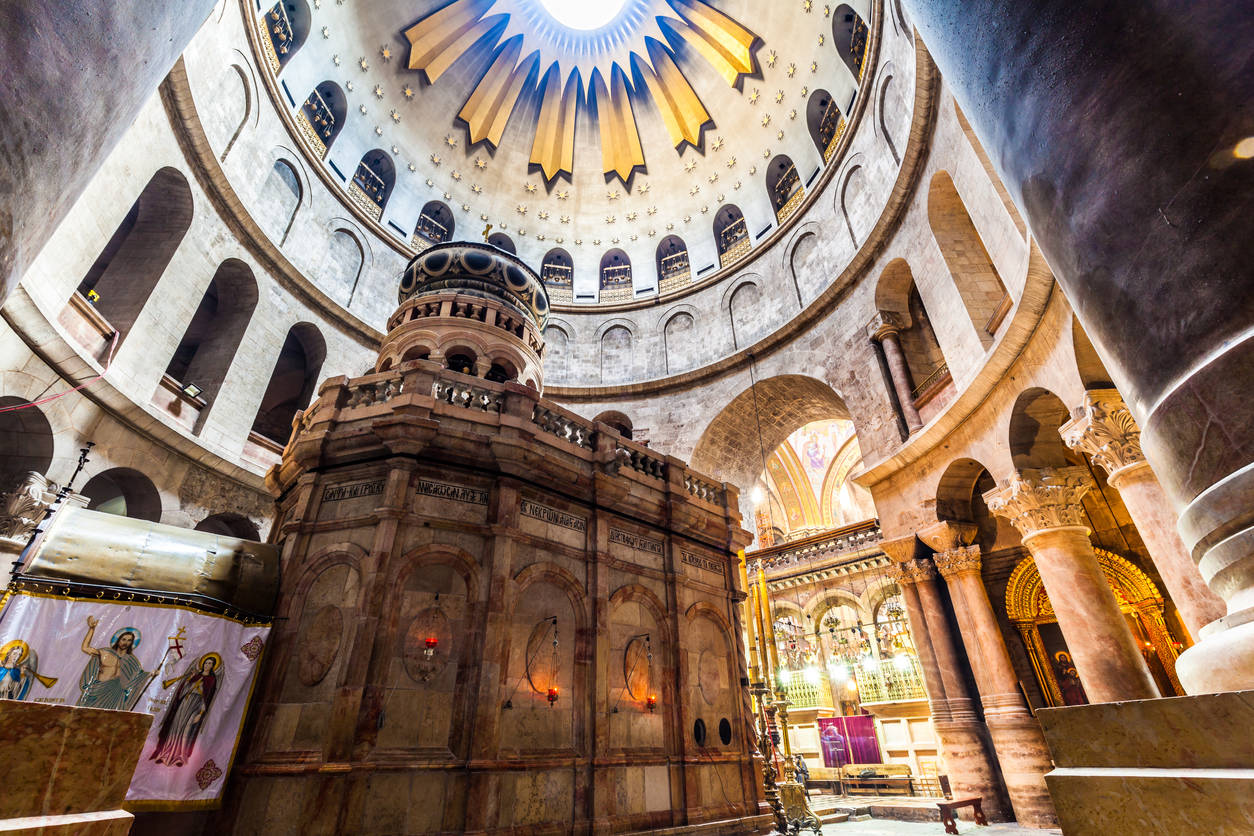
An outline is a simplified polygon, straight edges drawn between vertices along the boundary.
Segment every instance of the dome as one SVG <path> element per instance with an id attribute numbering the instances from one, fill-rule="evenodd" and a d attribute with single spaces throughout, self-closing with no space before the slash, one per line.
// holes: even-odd
<path id="1" fill-rule="evenodd" d="M 398 303 L 421 296 L 454 290 L 463 293 L 501 301 L 529 318 L 541 330 L 547 325 L 549 310 L 548 294 L 538 275 L 518 258 L 494 246 L 469 242 L 453 242 L 434 246 L 414 257 L 404 269 L 398 291 Z"/>

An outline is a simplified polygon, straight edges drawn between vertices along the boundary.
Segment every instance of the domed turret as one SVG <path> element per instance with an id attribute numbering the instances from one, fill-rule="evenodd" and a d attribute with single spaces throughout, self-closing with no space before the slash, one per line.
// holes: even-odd
<path id="1" fill-rule="evenodd" d="M 546 289 L 537 274 L 517 257 L 490 245 L 466 242 L 452 242 L 431 247 L 412 259 L 403 273 L 398 292 L 400 306 L 390 318 L 376 369 L 382 372 L 399 363 L 419 358 L 440 362 L 454 371 L 500 382 L 517 381 L 541 390 L 542 386 L 543 327 L 547 324 L 549 305 Z"/>

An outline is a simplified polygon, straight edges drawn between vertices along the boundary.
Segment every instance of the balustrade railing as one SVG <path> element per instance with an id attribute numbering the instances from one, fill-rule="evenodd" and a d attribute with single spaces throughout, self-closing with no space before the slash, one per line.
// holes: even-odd
<path id="1" fill-rule="evenodd" d="M 724 499 L 724 490 L 719 486 L 699 478 L 690 472 L 685 472 L 683 479 L 684 486 L 688 493 L 707 502 L 722 503 Z"/>
<path id="2" fill-rule="evenodd" d="M 382 380 L 368 380 L 357 383 L 350 386 L 347 407 L 354 408 L 384 403 L 403 392 L 403 379 L 399 375 Z"/>
<path id="3" fill-rule="evenodd" d="M 826 555 L 859 550 L 873 546 L 882 539 L 882 533 L 877 520 L 869 520 L 822 533 L 806 539 L 779 544 L 753 552 L 748 556 L 752 560 L 760 560 L 766 569 L 813 561 Z"/>
<path id="4" fill-rule="evenodd" d="M 470 409 L 476 409 L 482 412 L 501 413 L 503 394 L 500 392 L 466 383 L 441 380 L 436 380 L 433 385 L 432 394 L 435 399 L 452 405 Z"/>
<path id="5" fill-rule="evenodd" d="M 864 704 L 871 703 L 900 702 L 927 699 L 921 669 L 917 659 L 913 654 L 903 653 L 893 657 L 859 663 L 854 669 L 860 701 Z"/>
<path id="6" fill-rule="evenodd" d="M 620 443 L 615 447 L 615 459 L 621 467 L 629 467 L 635 471 L 654 478 L 661 479 L 665 478 L 666 472 L 666 466 L 664 460 L 633 447 L 628 447 Z"/>
<path id="7" fill-rule="evenodd" d="M 585 449 L 593 449 L 594 443 L 593 438 L 594 432 L 592 428 L 559 413 L 537 404 L 533 409 L 531 419 L 541 430 Z"/>

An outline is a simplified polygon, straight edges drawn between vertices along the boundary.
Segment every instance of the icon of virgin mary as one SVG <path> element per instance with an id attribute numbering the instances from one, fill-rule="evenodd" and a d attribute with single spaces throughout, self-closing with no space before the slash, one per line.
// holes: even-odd
<path id="1" fill-rule="evenodd" d="M 221 684 L 224 671 L 220 654 L 211 652 L 201 656 L 180 676 L 162 681 L 163 688 L 170 688 L 175 682 L 179 683 L 162 721 L 157 744 L 149 759 L 170 767 L 182 767 L 190 760 L 207 713 Z"/>

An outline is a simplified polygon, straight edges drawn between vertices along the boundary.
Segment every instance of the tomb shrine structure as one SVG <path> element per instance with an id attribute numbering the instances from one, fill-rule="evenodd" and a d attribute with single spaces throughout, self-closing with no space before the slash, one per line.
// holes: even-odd
<path id="1" fill-rule="evenodd" d="M 543 330 L 549 306 L 543 284 L 523 261 L 481 244 L 453 243 L 431 247 L 408 263 L 375 371 L 325 381 L 266 480 L 278 503 L 273 537 L 282 547 L 281 612 L 231 795 L 219 816 L 225 832 L 270 834 L 767 832 L 773 824 L 763 793 L 745 670 L 736 551 L 746 545 L 735 489 L 542 398 Z"/>

